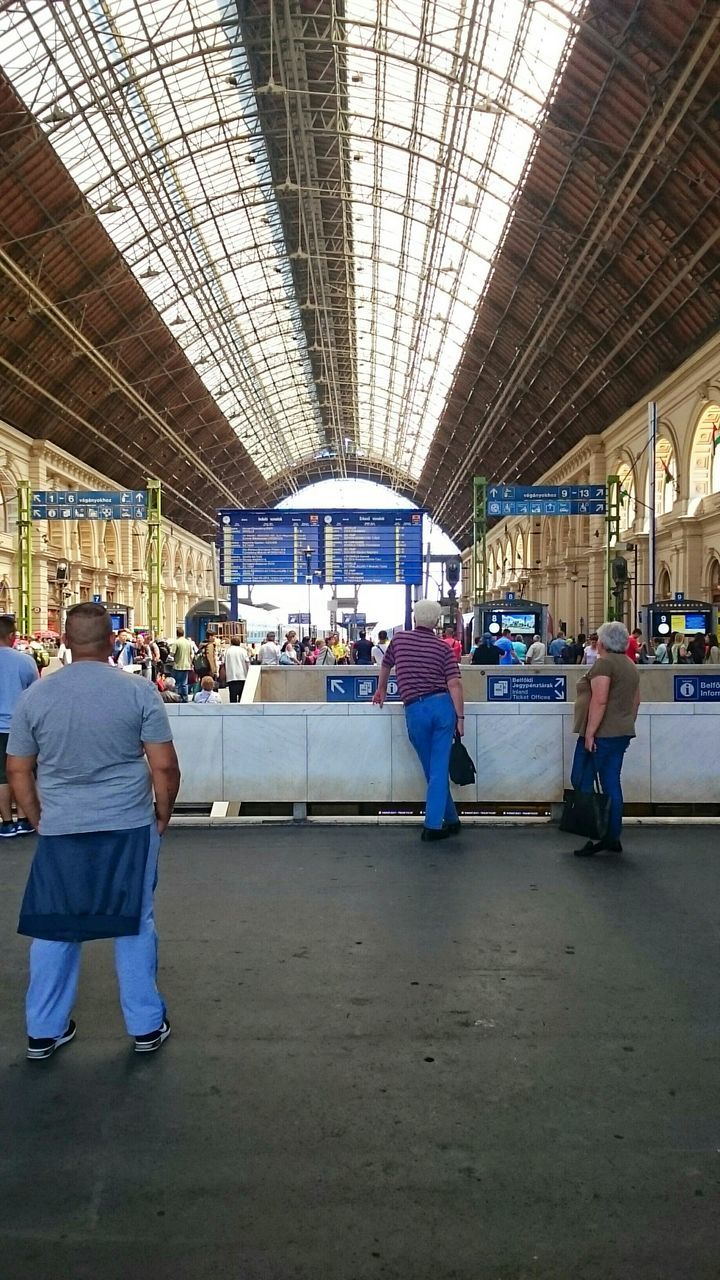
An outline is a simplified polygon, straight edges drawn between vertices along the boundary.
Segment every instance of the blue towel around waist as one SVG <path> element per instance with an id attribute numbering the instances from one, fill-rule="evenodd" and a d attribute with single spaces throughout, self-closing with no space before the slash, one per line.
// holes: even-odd
<path id="1" fill-rule="evenodd" d="M 76 942 L 137 934 L 139 930 L 145 872 L 152 828 L 148 826 L 130 830 L 89 832 L 72 835 L 40 836 L 28 879 L 20 914 L 18 932 L 36 938 L 54 941 Z"/>

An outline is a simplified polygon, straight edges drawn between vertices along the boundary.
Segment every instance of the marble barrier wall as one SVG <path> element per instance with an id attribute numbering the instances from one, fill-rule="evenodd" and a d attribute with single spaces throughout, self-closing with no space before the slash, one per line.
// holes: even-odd
<path id="1" fill-rule="evenodd" d="M 407 738 L 402 707 L 388 704 L 382 709 L 360 704 L 290 703 L 257 703 L 242 705 L 167 705 L 182 770 L 181 803 L 243 802 L 410 803 L 424 800 L 424 783 L 419 764 Z M 567 704 L 503 705 L 471 703 L 466 706 L 466 744 L 476 763 L 477 775 L 475 786 L 454 789 L 457 800 L 523 803 L 558 803 L 568 782 L 576 736 L 572 732 L 572 707 Z M 641 706 L 635 739 L 629 747 L 623 770 L 624 794 L 629 803 L 714 803 L 720 794 L 712 764 L 720 731 L 720 705 L 654 703 Z"/>
<path id="2" fill-rule="evenodd" d="M 301 667 L 251 668 L 251 672 L 259 672 L 259 679 L 254 696 L 257 700 L 280 703 L 325 701 L 327 678 L 354 675 L 378 675 L 378 667 L 352 666 L 326 668 Z M 469 703 L 486 701 L 486 675 L 520 675 L 567 676 L 567 702 L 573 702 L 577 682 L 588 669 L 580 666 L 558 666 L 551 664 L 540 666 L 487 667 L 473 666 L 464 660 L 461 671 L 465 699 Z M 677 675 L 720 675 L 720 666 L 652 666 L 638 666 L 642 701 L 650 703 L 673 702 L 673 677 Z"/>

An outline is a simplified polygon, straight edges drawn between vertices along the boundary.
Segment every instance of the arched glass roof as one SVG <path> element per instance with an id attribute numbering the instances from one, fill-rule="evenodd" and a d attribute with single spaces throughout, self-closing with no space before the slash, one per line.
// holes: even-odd
<path id="1" fill-rule="evenodd" d="M 334 459 L 335 474 L 344 475 L 351 459 L 365 459 L 396 485 L 420 477 L 561 66 L 582 0 L 333 0 L 292 8 L 280 0 L 217 3 L 213 0 L 27 0 L 0 10 L 0 61 L 11 80 L 266 479 L 272 480 L 320 458 Z"/>

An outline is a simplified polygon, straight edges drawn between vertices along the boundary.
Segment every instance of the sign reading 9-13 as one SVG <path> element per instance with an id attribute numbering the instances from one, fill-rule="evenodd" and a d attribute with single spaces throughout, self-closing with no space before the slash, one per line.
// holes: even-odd
<path id="1" fill-rule="evenodd" d="M 382 584 L 420 584 L 422 580 L 422 544 L 423 512 L 414 510 L 245 510 L 225 509 L 218 512 L 221 528 L 219 542 L 221 581 L 226 585 L 268 583 L 279 585 L 304 583 L 310 577 L 313 583 Z"/>

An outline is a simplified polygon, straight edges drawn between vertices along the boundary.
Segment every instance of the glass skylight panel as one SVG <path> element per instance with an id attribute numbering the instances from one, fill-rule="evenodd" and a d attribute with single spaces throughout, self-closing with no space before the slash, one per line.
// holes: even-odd
<path id="1" fill-rule="evenodd" d="M 360 446 L 379 461 L 392 456 L 395 477 L 419 478 L 508 219 L 512 199 L 524 169 L 568 37 L 569 23 L 539 1 L 501 0 L 481 5 L 472 24 L 470 4 L 457 0 L 427 6 L 420 0 L 405 0 L 380 6 L 373 0 L 347 0 L 346 9 L 348 100 L 355 250 L 359 256 L 374 257 L 372 308 L 357 309 Z M 581 6 L 568 0 L 569 14 Z"/>
<path id="2" fill-rule="evenodd" d="M 220 380 L 232 389 L 221 405 L 240 433 L 243 419 L 259 428 L 247 446 L 258 467 L 268 478 L 292 464 L 321 439 L 321 421 L 297 302 L 294 298 L 266 152 L 257 121 L 257 109 L 240 41 L 236 6 L 207 0 L 117 0 L 104 9 L 78 0 L 57 6 L 30 0 L 23 15 L 8 10 L 0 14 L 0 47 L 4 66 L 27 105 L 48 128 L 52 143 L 191 360 L 200 349 L 212 359 L 195 365 L 213 395 Z M 258 340 L 257 327 L 272 319 L 272 335 Z M 291 369 L 295 376 L 279 385 L 275 372 Z M 226 116 L 234 117 L 232 135 L 225 128 Z M 212 371 L 223 365 L 222 379 Z"/>
<path id="3" fill-rule="evenodd" d="M 348 285 L 317 303 L 312 266 L 308 298 L 296 294 L 234 0 L 64 0 L 30 0 L 0 11 L 0 59 L 21 97 L 45 127 L 56 149 L 265 477 L 289 476 L 301 458 L 336 455 L 337 443 L 326 441 L 327 426 L 342 432 L 333 408 L 342 402 L 347 374 L 322 357 L 332 340 L 325 313 L 352 310 L 354 348 L 336 353 L 342 369 L 352 363 L 359 435 L 347 450 L 367 458 L 397 483 L 419 478 L 470 334 L 571 30 L 583 0 L 552 0 L 347 0 L 333 28 L 337 67 L 346 68 L 347 80 L 326 86 L 341 93 L 349 177 L 352 262 L 348 261 Z M 313 351 L 330 382 L 316 391 L 304 329 L 311 323 Z M 305 172 L 299 212 L 307 218 L 318 195 Z M 294 35 L 301 40 L 307 17 L 293 10 Z M 317 127 L 310 112 L 301 128 Z"/>

